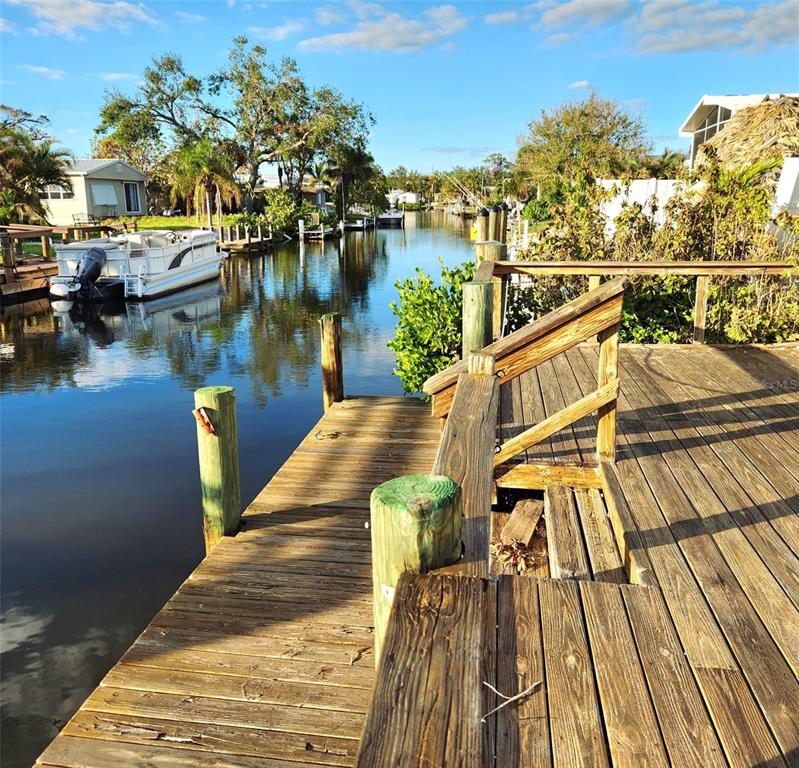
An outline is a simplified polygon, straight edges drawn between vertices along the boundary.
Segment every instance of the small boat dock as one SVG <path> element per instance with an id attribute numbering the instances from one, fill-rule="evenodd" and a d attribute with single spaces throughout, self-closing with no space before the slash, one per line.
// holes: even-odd
<path id="1" fill-rule="evenodd" d="M 67 768 L 119 765 L 182 766 L 510 766 L 796 766 L 799 760 L 799 344 L 735 347 L 703 345 L 617 345 L 625 278 L 608 281 L 510 335 L 498 335 L 478 352 L 427 380 L 432 409 L 417 399 L 343 396 L 337 333 L 322 337 L 326 412 L 243 514 L 241 531 L 218 542 L 40 757 L 38 765 Z"/>

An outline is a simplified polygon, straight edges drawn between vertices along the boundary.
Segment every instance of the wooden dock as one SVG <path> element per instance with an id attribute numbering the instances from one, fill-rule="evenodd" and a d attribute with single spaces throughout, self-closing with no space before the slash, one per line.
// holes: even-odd
<path id="1" fill-rule="evenodd" d="M 371 592 L 369 497 L 372 488 L 397 473 L 429 471 L 440 432 L 423 403 L 399 398 L 358 398 L 334 404 L 245 512 L 243 532 L 222 541 L 186 581 L 43 754 L 37 764 L 53 766 L 248 766 L 292 768 L 302 765 L 352 766 L 375 678 Z"/>
<path id="2" fill-rule="evenodd" d="M 516 457 L 497 476 L 528 478 L 530 487 L 573 488 L 574 500 L 569 537 L 547 524 L 548 558 L 528 577 L 404 576 L 397 595 L 378 680 L 374 671 L 369 496 L 374 486 L 396 476 L 431 470 L 441 435 L 438 422 L 419 401 L 363 397 L 334 404 L 244 514 L 244 531 L 222 541 L 192 574 L 38 760 L 38 764 L 63 768 L 118 765 L 298 768 L 302 765 L 355 766 L 363 733 L 360 765 L 453 765 L 457 765 L 734 766 L 760 768 L 799 764 L 799 345 L 767 347 L 631 346 L 620 349 L 616 464 L 596 462 L 597 417 L 582 418 Z M 504 443 L 597 389 L 597 347 L 589 342 L 559 354 L 499 386 L 497 440 Z M 539 682 L 528 696 L 479 722 L 501 700 L 481 685 L 491 681 L 503 695 L 512 696 Z M 551 551 L 559 542 L 578 566 L 568 566 Z"/>

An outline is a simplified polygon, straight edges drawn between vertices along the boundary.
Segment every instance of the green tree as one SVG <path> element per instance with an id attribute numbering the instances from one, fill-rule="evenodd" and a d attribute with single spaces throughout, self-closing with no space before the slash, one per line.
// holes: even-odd
<path id="1" fill-rule="evenodd" d="M 67 174 L 71 157 L 68 151 L 57 146 L 55 141 L 44 133 L 43 128 L 47 118 L 34 116 L 26 112 L 0 104 L 0 222 L 5 223 L 47 223 L 47 210 L 44 198 L 48 187 L 57 187 L 63 190 L 71 190 L 72 186 Z"/>
<path id="2" fill-rule="evenodd" d="M 174 161 L 172 177 L 172 186 L 173 202 L 180 196 L 187 200 L 187 214 L 190 200 L 193 204 L 199 223 L 200 214 L 204 211 L 207 217 L 207 226 L 212 228 L 212 199 L 215 203 L 220 227 L 222 220 L 222 204 L 229 204 L 239 199 L 239 190 L 233 177 L 233 165 L 229 158 L 210 139 L 204 138 L 193 144 L 186 145 L 177 153 Z"/>
<path id="3" fill-rule="evenodd" d="M 684 177 L 686 173 L 686 154 L 680 151 L 664 148 L 662 154 L 653 156 L 651 155 L 644 158 L 642 164 L 642 169 L 648 177 L 660 179 L 678 179 Z"/>
<path id="4" fill-rule="evenodd" d="M 345 99 L 336 91 L 328 87 L 312 89 L 306 84 L 293 60 L 284 58 L 280 63 L 268 62 L 264 47 L 250 44 L 245 37 L 236 37 L 233 42 L 227 66 L 204 79 L 188 73 L 180 57 L 171 53 L 158 57 L 145 69 L 142 82 L 133 96 L 110 90 L 106 95 L 96 133 L 98 141 L 109 141 L 115 146 L 146 146 L 150 140 L 162 147 L 165 154 L 207 138 L 211 139 L 228 155 L 242 180 L 248 210 L 252 210 L 253 196 L 262 163 L 277 162 L 279 174 L 299 200 L 304 177 L 313 161 L 329 155 L 345 144 L 365 143 L 367 130 L 373 121 L 360 104 Z"/>
<path id="5" fill-rule="evenodd" d="M 516 186 L 523 195 L 556 199 L 568 187 L 583 180 L 593 182 L 597 177 L 615 178 L 627 176 L 635 172 L 647 150 L 643 121 L 615 100 L 602 98 L 594 92 L 582 102 L 567 102 L 548 112 L 542 111 L 540 117 L 530 123 L 527 134 L 522 140 L 516 163 Z"/>

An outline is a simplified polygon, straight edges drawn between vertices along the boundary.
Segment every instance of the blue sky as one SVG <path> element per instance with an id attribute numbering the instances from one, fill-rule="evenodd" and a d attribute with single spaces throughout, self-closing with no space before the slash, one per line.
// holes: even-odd
<path id="1" fill-rule="evenodd" d="M 133 90 L 145 65 L 154 56 L 170 50 L 183 56 L 187 69 L 201 75 L 223 66 L 232 37 L 243 34 L 266 45 L 271 57 L 293 56 L 311 83 L 331 85 L 364 103 L 378 120 L 371 137 L 371 151 L 386 170 L 401 163 L 423 171 L 477 162 L 494 150 L 512 155 L 529 119 L 567 99 L 582 99 L 592 88 L 643 112 L 654 148 L 688 146 L 677 134 L 679 125 L 703 93 L 799 92 L 799 0 L 537 0 L 531 3 L 325 2 L 260 2 L 252 0 L 163 1 L 159 0 L 4 0 L 0 9 L 0 101 L 50 117 L 52 133 L 79 156 L 86 156 L 105 89 Z"/>

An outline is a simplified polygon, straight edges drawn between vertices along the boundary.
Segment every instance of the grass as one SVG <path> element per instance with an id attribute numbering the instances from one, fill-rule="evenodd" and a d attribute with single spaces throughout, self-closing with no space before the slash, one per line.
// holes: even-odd
<path id="1" fill-rule="evenodd" d="M 177 231 L 181 230 L 194 229 L 208 224 L 204 216 L 198 225 L 196 217 L 178 216 L 169 217 L 161 216 L 149 216 L 136 217 L 138 229 L 143 230 L 157 229 L 162 230 L 173 230 Z M 233 219 L 229 214 L 223 217 L 223 225 L 227 226 L 233 224 Z M 133 220 L 129 217 L 121 217 L 110 221 L 113 223 L 121 223 Z M 214 216 L 213 223 L 215 228 L 217 225 L 217 217 Z"/>

